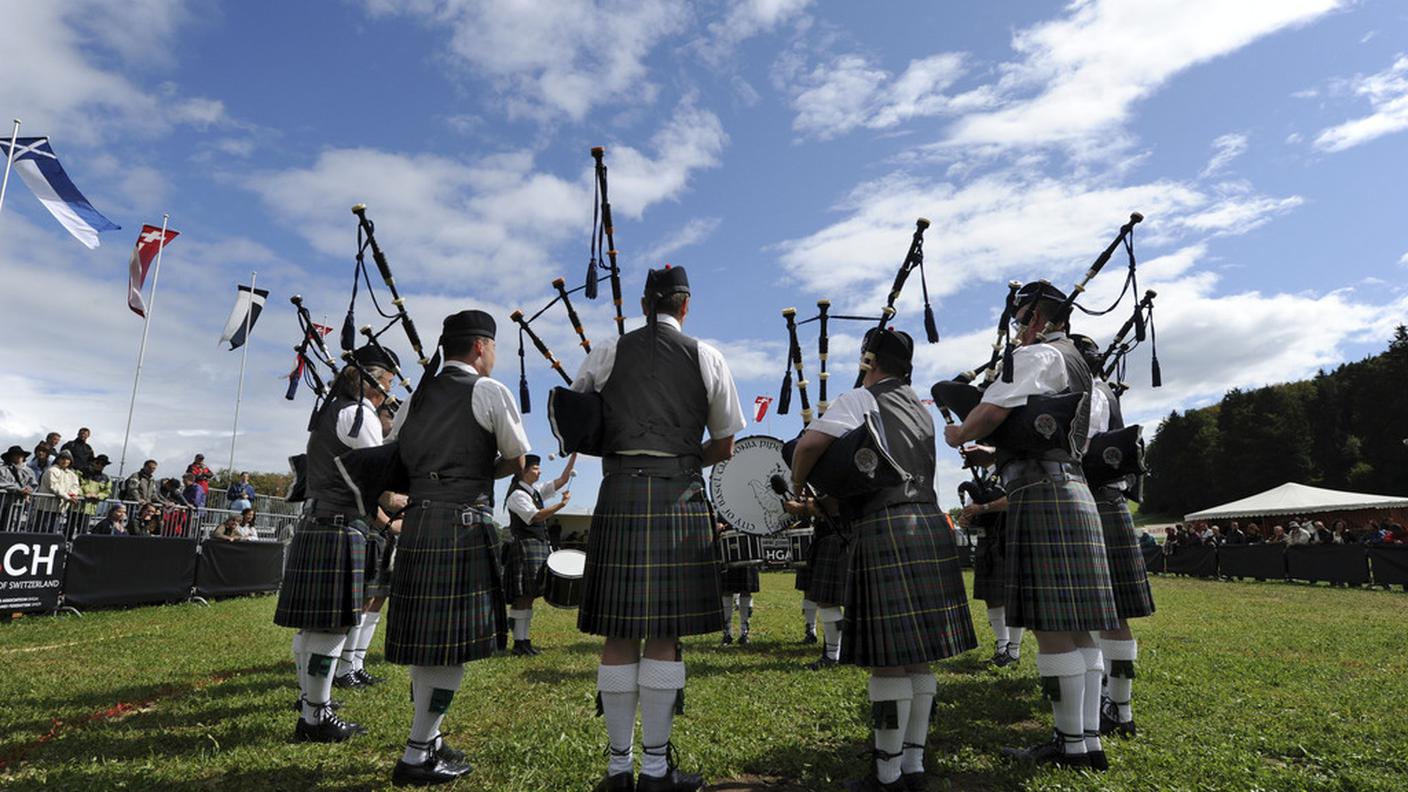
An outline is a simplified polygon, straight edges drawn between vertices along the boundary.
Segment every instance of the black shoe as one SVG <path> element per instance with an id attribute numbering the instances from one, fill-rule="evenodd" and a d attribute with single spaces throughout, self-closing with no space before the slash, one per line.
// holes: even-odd
<path id="1" fill-rule="evenodd" d="M 748 645 L 750 642 L 750 637 L 748 632 L 744 630 L 740 635 L 738 642 L 741 645 Z"/>
<path id="2" fill-rule="evenodd" d="M 848 792 L 907 792 L 907 787 L 903 776 L 894 782 L 888 783 L 879 782 L 876 775 L 872 774 L 865 777 L 846 782 L 845 787 Z"/>
<path id="3" fill-rule="evenodd" d="M 528 641 L 519 641 L 515 640 L 511 650 L 511 655 L 519 657 L 525 657 L 534 656 L 535 652 L 532 650 Z"/>
<path id="4" fill-rule="evenodd" d="M 816 644 L 818 641 L 817 632 L 813 629 L 807 629 L 801 642 L 804 644 Z"/>
<path id="5" fill-rule="evenodd" d="M 1128 721 L 1119 721 L 1117 705 L 1108 699 L 1102 704 L 1100 718 L 1100 735 L 1104 736 L 1113 734 L 1125 739 L 1134 738 L 1137 734 L 1135 723 L 1132 719 Z"/>
<path id="6" fill-rule="evenodd" d="M 386 682 L 386 679 L 383 677 L 372 675 L 363 668 L 359 668 L 351 674 L 362 682 L 363 686 L 370 687 Z"/>
<path id="7" fill-rule="evenodd" d="M 815 661 L 806 665 L 806 668 L 813 671 L 825 670 L 833 668 L 839 665 L 839 661 L 830 658 L 824 654 Z"/>
<path id="8" fill-rule="evenodd" d="M 733 638 L 731 633 L 725 632 L 722 636 L 721 641 L 721 645 L 731 645 L 733 642 Z"/>
<path id="9" fill-rule="evenodd" d="M 594 788 L 594 792 L 635 792 L 636 788 L 633 774 L 628 772 L 604 776 Z"/>
<path id="10" fill-rule="evenodd" d="M 1001 754 L 1007 757 L 1040 764 L 1053 764 L 1060 766 L 1081 768 L 1090 766 L 1086 753 L 1074 754 L 1067 754 L 1064 750 L 1062 737 L 1055 734 L 1051 740 L 1026 749 L 1016 748 L 1001 748 Z"/>
<path id="11" fill-rule="evenodd" d="M 334 688 L 347 689 L 360 689 L 368 685 L 364 682 L 353 673 L 349 673 L 334 677 L 333 684 Z"/>
<path id="12" fill-rule="evenodd" d="M 652 777 L 641 773 L 635 787 L 636 792 L 695 792 L 703 787 L 703 779 L 701 775 L 685 773 L 680 771 L 676 768 L 670 768 L 664 777 Z"/>
<path id="13" fill-rule="evenodd" d="M 443 761 L 432 753 L 423 764 L 410 764 L 402 760 L 397 762 L 392 775 L 392 783 L 396 786 L 410 785 L 415 786 L 429 786 L 449 783 L 472 771 L 472 767 L 467 763 L 449 762 Z"/>
<path id="14" fill-rule="evenodd" d="M 432 744 L 439 743 L 433 752 L 436 758 L 441 761 L 446 763 L 461 764 L 468 766 L 464 752 L 452 748 L 444 741 L 443 736 L 437 734 L 435 738 L 432 740 Z"/>
<path id="15" fill-rule="evenodd" d="M 900 780 L 906 792 L 925 792 L 928 788 L 928 782 L 927 775 L 923 772 L 913 772 L 911 773 L 902 773 Z"/>
<path id="16" fill-rule="evenodd" d="M 1004 667 L 1014 662 L 1014 659 L 1004 650 L 995 653 L 989 660 L 989 664 L 998 667 Z"/>
<path id="17" fill-rule="evenodd" d="M 1088 750 L 1086 754 L 1090 769 L 1099 772 L 1106 772 L 1109 768 L 1109 764 L 1104 750 Z"/>
<path id="18" fill-rule="evenodd" d="M 320 723 L 314 724 L 300 718 L 295 729 L 294 742 L 308 742 L 331 743 L 342 742 L 353 736 L 364 733 L 366 729 L 358 724 L 346 722 L 331 713 Z"/>

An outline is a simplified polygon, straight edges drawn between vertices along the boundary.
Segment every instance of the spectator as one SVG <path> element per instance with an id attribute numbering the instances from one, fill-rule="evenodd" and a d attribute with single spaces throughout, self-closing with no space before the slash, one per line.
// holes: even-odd
<path id="1" fill-rule="evenodd" d="M 141 468 L 125 480 L 121 500 L 142 503 L 154 502 L 157 498 L 157 485 L 154 475 L 157 468 L 157 461 L 149 459 L 144 462 Z"/>
<path id="2" fill-rule="evenodd" d="M 161 535 L 161 510 L 154 502 L 146 502 L 140 505 L 136 527 L 129 527 L 129 533 L 157 536 Z"/>
<path id="3" fill-rule="evenodd" d="M 119 502 L 113 506 L 103 518 L 92 527 L 90 533 L 101 535 L 128 535 L 126 507 Z"/>
<path id="4" fill-rule="evenodd" d="M 1354 540 L 1347 528 L 1346 523 L 1342 520 L 1336 520 L 1333 522 L 1331 543 L 1336 544 L 1353 544 Z"/>
<path id="5" fill-rule="evenodd" d="M 184 475 L 182 481 L 183 487 L 181 493 L 183 497 L 189 505 L 195 507 L 198 513 L 203 513 L 206 503 L 206 490 L 197 483 L 192 475 L 188 473 Z"/>
<path id="6" fill-rule="evenodd" d="M 87 427 L 79 429 L 75 439 L 63 444 L 59 449 L 69 451 L 73 457 L 73 468 L 81 473 L 88 471 L 94 456 L 93 450 L 87 441 L 92 434 Z"/>
<path id="7" fill-rule="evenodd" d="M 232 515 L 223 521 L 213 534 L 214 538 L 227 541 L 239 541 L 245 538 L 240 526 L 238 517 Z"/>
<path id="8" fill-rule="evenodd" d="M 53 447 L 41 442 L 35 446 L 33 457 L 28 463 L 28 467 L 32 473 L 36 482 L 42 482 L 43 475 L 53 463 Z"/>
<path id="9" fill-rule="evenodd" d="M 1271 536 L 1267 539 L 1267 543 L 1274 544 L 1287 544 L 1287 536 L 1284 527 L 1280 525 L 1275 525 L 1271 530 Z"/>
<path id="10" fill-rule="evenodd" d="M 1246 545 L 1246 536 L 1240 525 L 1237 521 L 1232 521 L 1224 536 L 1225 544 L 1235 546 Z"/>
<path id="11" fill-rule="evenodd" d="M 1408 544 L 1408 529 L 1402 525 L 1394 522 L 1386 523 L 1385 530 L 1384 543 L 1395 544 Z"/>
<path id="12" fill-rule="evenodd" d="M 81 510 L 77 507 L 81 504 L 82 494 L 81 483 L 76 471 L 72 469 L 73 456 L 68 452 L 59 452 L 57 461 L 47 469 L 40 483 L 39 494 L 52 496 L 40 499 L 36 507 L 43 511 L 52 512 L 56 515 L 50 518 L 57 521 L 61 514 L 66 524 L 77 524 L 72 518 L 75 514 L 81 516 Z M 48 527 L 52 530 L 58 527 L 56 523 L 50 523 Z"/>
<path id="13" fill-rule="evenodd" d="M 113 495 L 113 484 L 111 478 L 105 474 L 104 469 L 111 462 L 106 455 L 98 455 L 93 457 L 87 469 L 80 472 L 81 488 L 84 501 L 84 513 L 88 515 L 95 515 L 99 503 L 111 499 Z"/>
<path id="14" fill-rule="evenodd" d="M 239 523 L 243 527 L 247 528 L 251 531 L 255 531 L 255 511 L 251 506 L 241 511 Z"/>
<path id="15" fill-rule="evenodd" d="M 1260 527 L 1257 523 L 1253 522 L 1248 524 L 1246 531 L 1247 540 L 1247 544 L 1260 544 L 1264 542 L 1265 538 Z"/>
<path id="16" fill-rule="evenodd" d="M 12 445 L 0 458 L 0 531 L 11 530 L 19 526 L 10 524 L 12 515 L 17 523 L 22 511 L 15 508 L 37 490 L 38 484 L 26 462 L 29 453 L 17 445 Z"/>
<path id="17" fill-rule="evenodd" d="M 242 511 L 253 506 L 253 499 L 255 495 L 255 488 L 250 482 L 250 477 L 247 472 L 241 474 L 239 482 L 230 485 L 227 491 L 228 508 L 233 511 Z"/>
<path id="18" fill-rule="evenodd" d="M 203 454 L 196 454 L 193 461 L 187 468 L 186 473 L 192 476 L 194 480 L 200 487 L 208 496 L 209 482 L 213 477 L 213 473 L 210 468 L 205 465 L 204 460 L 205 458 Z"/>
<path id="19" fill-rule="evenodd" d="M 172 506 L 181 507 L 190 505 L 182 493 L 181 482 L 173 477 L 161 480 L 157 496 L 158 501 Z"/>
<path id="20" fill-rule="evenodd" d="M 1312 543 L 1313 534 L 1308 523 L 1291 521 L 1292 527 L 1288 535 L 1287 543 L 1291 545 L 1307 545 Z"/>
<path id="21" fill-rule="evenodd" d="M 1315 541 L 1319 544 L 1331 544 L 1335 543 L 1336 538 L 1334 533 L 1321 521 L 1318 520 L 1313 522 L 1313 528 L 1315 535 Z"/>
<path id="22" fill-rule="evenodd" d="M 1139 544 L 1141 548 L 1145 549 L 1157 547 L 1158 543 L 1154 536 L 1148 530 L 1144 530 L 1140 532 L 1139 540 Z"/>

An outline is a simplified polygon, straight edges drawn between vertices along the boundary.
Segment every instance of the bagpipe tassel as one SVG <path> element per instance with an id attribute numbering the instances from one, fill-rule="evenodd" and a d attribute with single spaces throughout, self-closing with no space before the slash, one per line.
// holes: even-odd
<path id="1" fill-rule="evenodd" d="M 1159 362 L 1155 354 L 1151 359 L 1151 387 L 1156 388 L 1161 387 L 1162 383 L 1161 371 Z"/>
<path id="2" fill-rule="evenodd" d="M 520 409 L 522 414 L 529 414 L 531 411 L 530 390 L 525 376 L 521 376 L 519 386 Z"/>
<path id="3" fill-rule="evenodd" d="M 924 310 L 924 324 L 928 343 L 938 343 L 939 339 L 939 335 L 934 314 L 931 306 L 926 303 Z"/>
<path id="4" fill-rule="evenodd" d="M 1014 377 L 1013 360 L 1013 346 L 1010 342 L 1005 345 L 1003 353 L 1001 378 L 1004 383 L 1011 383 Z"/>
<path id="5" fill-rule="evenodd" d="M 356 332 L 355 321 L 352 307 L 350 305 L 340 332 L 340 345 L 343 351 L 353 351 L 356 347 Z"/>
<path id="6" fill-rule="evenodd" d="M 301 372 L 296 370 L 288 375 L 288 387 L 285 394 L 285 400 L 294 401 L 296 394 L 301 376 Z"/>
<path id="7" fill-rule="evenodd" d="M 1136 306 L 1134 316 L 1134 329 L 1136 342 L 1143 342 L 1146 338 L 1146 321 L 1143 312 L 1140 308 L 1140 306 Z"/>
<path id="8" fill-rule="evenodd" d="M 589 265 L 586 277 L 584 293 L 586 298 L 590 300 L 595 300 L 598 296 L 598 268 L 597 261 L 594 257 L 589 260 Z"/>
<path id="9" fill-rule="evenodd" d="M 776 414 L 785 415 L 789 413 L 791 400 L 793 382 L 790 367 L 785 373 L 778 399 L 778 405 L 776 409 Z"/>

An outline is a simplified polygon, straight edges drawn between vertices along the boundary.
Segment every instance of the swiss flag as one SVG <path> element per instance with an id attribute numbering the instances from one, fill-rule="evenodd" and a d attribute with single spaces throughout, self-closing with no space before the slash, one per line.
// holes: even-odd
<path id="1" fill-rule="evenodd" d="M 142 295 L 146 275 L 159 250 L 180 234 L 177 230 L 167 228 L 164 239 L 161 227 L 143 225 L 129 262 L 129 292 L 128 303 L 131 310 L 139 316 L 146 317 L 146 308 Z"/>
<path id="2" fill-rule="evenodd" d="M 769 407 L 773 400 L 772 396 L 756 396 L 755 401 L 757 408 L 755 416 L 755 423 L 761 423 L 764 419 L 767 413 Z"/>

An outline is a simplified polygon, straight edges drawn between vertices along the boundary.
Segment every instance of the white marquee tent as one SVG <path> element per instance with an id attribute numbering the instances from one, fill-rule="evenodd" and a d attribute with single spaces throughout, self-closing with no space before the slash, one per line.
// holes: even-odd
<path id="1" fill-rule="evenodd" d="M 1378 495 L 1340 491 L 1314 487 L 1289 482 L 1264 492 L 1208 509 L 1185 515 L 1185 521 L 1198 521 L 1247 517 L 1282 515 L 1307 515 L 1319 513 L 1367 509 L 1408 508 L 1408 497 Z"/>

